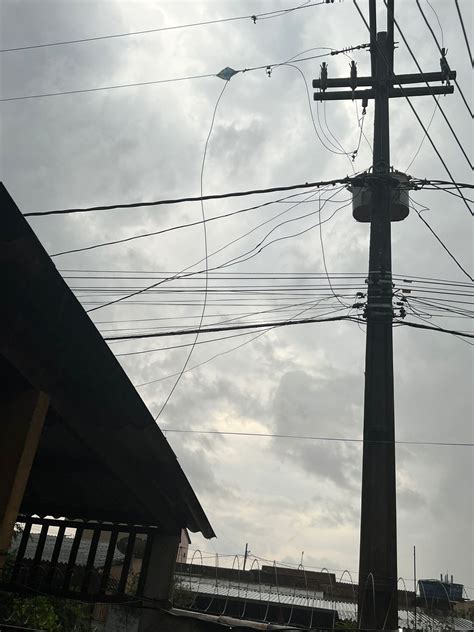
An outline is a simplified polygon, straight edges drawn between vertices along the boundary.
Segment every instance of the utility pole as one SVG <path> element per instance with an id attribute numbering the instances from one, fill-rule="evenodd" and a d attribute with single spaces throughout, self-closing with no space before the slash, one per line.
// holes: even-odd
<path id="1" fill-rule="evenodd" d="M 361 99 L 364 108 L 372 98 L 374 103 L 373 176 L 367 180 L 370 184 L 370 213 L 368 219 L 360 220 L 370 222 L 370 244 L 367 301 L 365 314 L 367 322 L 365 370 L 364 421 L 358 604 L 358 630 L 398 630 L 397 548 L 394 399 L 393 380 L 392 306 L 391 221 L 399 221 L 407 215 L 397 216 L 391 203 L 395 180 L 390 174 L 389 98 L 453 93 L 453 87 L 448 82 L 457 75 L 448 68 L 443 72 L 394 76 L 393 72 L 394 34 L 394 0 L 387 1 L 387 31 L 377 33 L 376 18 L 376 0 L 369 0 L 371 77 L 358 77 L 355 62 L 351 64 L 350 78 L 330 79 L 326 63 L 321 66 L 321 79 L 313 81 L 315 101 Z M 447 85 L 406 87 L 401 84 L 421 83 L 427 81 L 446 81 Z M 325 92 L 330 87 L 347 88 L 352 90 Z M 368 89 L 357 90 L 366 85 Z"/>
<path id="2" fill-rule="evenodd" d="M 414 631 L 417 632 L 417 600 L 416 602 L 417 596 L 417 585 L 416 562 L 416 546 L 413 546 L 413 560 L 414 582 Z"/>
<path id="3" fill-rule="evenodd" d="M 243 571 L 245 571 L 246 563 L 248 556 L 249 551 L 248 547 L 248 543 L 246 543 L 245 548 L 244 558 L 243 563 Z"/>

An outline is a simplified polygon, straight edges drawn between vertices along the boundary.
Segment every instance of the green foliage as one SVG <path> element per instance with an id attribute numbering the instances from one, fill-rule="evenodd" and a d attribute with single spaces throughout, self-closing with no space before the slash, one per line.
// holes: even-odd
<path id="1" fill-rule="evenodd" d="M 83 604 L 68 600 L 45 596 L 23 597 L 4 593 L 0 602 L 0 621 L 7 622 L 12 625 L 26 626 L 43 630 L 47 632 L 93 632 L 89 607 Z"/>
<path id="2" fill-rule="evenodd" d="M 190 608 L 193 602 L 194 594 L 186 587 L 186 583 L 182 580 L 175 579 L 172 595 L 172 602 L 174 607 L 181 608 Z"/>

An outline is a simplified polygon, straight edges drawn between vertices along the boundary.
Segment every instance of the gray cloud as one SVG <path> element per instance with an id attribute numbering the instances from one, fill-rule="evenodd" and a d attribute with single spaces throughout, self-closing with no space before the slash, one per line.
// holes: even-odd
<path id="1" fill-rule="evenodd" d="M 2 104 L 0 176 L 23 211 L 198 194 L 203 148 L 222 81 L 209 79 Z M 308 565 L 357 569 L 361 450 L 358 446 L 274 439 L 167 434 L 168 438 L 199 496 L 219 537 L 215 547 L 226 552 L 242 551 L 247 540 L 256 555 L 298 562 L 303 549 Z M 353 437 L 361 436 L 364 357 L 364 334 L 353 324 L 333 323 L 276 330 L 185 375 L 160 419 L 164 426 Z M 349 1 L 298 11 L 277 19 L 229 23 L 201 28 L 6 54 L 1 56 L 2 97 L 217 72 L 226 65 L 240 68 L 280 61 L 314 46 L 340 47 L 367 41 L 367 32 Z M 205 169 L 204 188 L 207 193 L 332 178 L 353 172 L 348 159 L 325 150 L 314 134 L 302 79 L 292 68 L 280 67 L 268 78 L 264 70 L 235 76 L 229 84 L 217 112 Z M 467 553 L 472 542 L 472 455 L 469 448 L 397 446 L 400 574 L 410 577 L 412 545 L 418 545 L 421 575 L 434 576 L 447 569 L 468 586 L 474 586 L 474 567 Z M 473 441 L 472 348 L 450 336 L 399 328 L 394 330 L 397 436 L 400 440 Z M 5 47 L 126 31 L 256 12 L 255 3 L 236 1 L 221 3 L 62 3 L 3 2 L 1 43 Z M 196 204 L 30 221 L 49 253 L 201 219 L 201 208 Z M 177 271 L 203 258 L 203 231 L 197 228 L 55 259 L 58 269 Z M 393 263 L 396 274 L 463 280 L 461 273 L 413 212 L 405 222 L 393 226 Z M 274 244 L 249 261 L 228 272 L 324 272 L 318 229 Z M 368 226 L 355 224 L 349 206 L 322 227 L 328 272 L 367 271 Z M 467 211 L 456 198 L 440 192 L 416 191 L 412 198 L 432 209 L 425 216 L 466 267 L 472 266 L 472 238 Z M 168 317 L 158 325 L 198 324 L 201 305 L 163 305 L 164 295 L 152 295 L 157 305 L 130 302 L 91 313 L 100 328 L 139 327 L 148 323 L 103 324 L 99 321 Z M 405 169 L 423 135 L 405 101 L 391 100 L 392 165 Z M 180 371 L 188 350 L 182 349 L 120 359 L 135 385 Z M 468 95 L 472 72 L 456 17 L 445 2 L 435 1 L 452 65 Z M 424 71 L 438 69 L 438 54 L 415 7 L 401 2 L 397 15 Z M 282 204 L 208 226 L 209 250 L 214 251 L 284 210 Z M 354 103 L 319 105 L 320 118 L 348 149 L 356 146 L 359 136 Z M 458 181 L 469 181 L 471 173 L 438 112 L 429 131 Z M 317 203 L 304 205 L 261 228 L 210 260 L 214 266 L 255 246 L 276 223 L 317 209 Z M 440 101 L 468 151 L 472 154 L 471 121 L 457 93 Z M 445 179 L 446 174 L 427 141 L 409 172 L 418 176 Z M 173 383 L 171 379 L 138 389 L 153 414 L 159 410 Z M 208 304 L 206 323 L 223 319 L 225 314 L 269 309 L 267 298 L 261 306 Z M 194 365 L 251 337 L 197 346 L 190 363 Z M 230 201 L 205 204 L 206 217 L 263 201 L 254 197 L 241 204 Z M 117 353 L 164 346 L 171 343 L 141 341 L 110 345 Z M 396 51 L 396 72 L 417 71 L 402 44 Z M 317 216 L 278 228 L 274 236 L 287 236 L 316 222 Z M 329 59 L 331 77 L 348 73 L 348 58 L 338 55 Z M 414 100 L 423 122 L 429 122 L 434 105 L 431 98 Z M 371 154 L 363 140 L 354 170 L 370 166 Z M 319 74 L 319 59 L 301 65 L 309 82 Z M 356 54 L 360 74 L 368 73 L 368 54 Z M 370 103 L 364 128 L 372 136 L 373 107 Z M 456 318 L 435 321 L 456 328 L 467 324 Z M 208 551 L 210 545 L 195 535 L 192 543 Z M 289 6 L 272 0 L 264 10 Z M 87 279 L 69 282 L 75 286 L 96 284 Z M 461 5 L 469 25 L 470 3 Z"/>

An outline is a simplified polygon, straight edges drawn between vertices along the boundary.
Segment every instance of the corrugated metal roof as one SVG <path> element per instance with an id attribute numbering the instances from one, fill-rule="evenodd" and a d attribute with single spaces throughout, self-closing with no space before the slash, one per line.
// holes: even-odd
<path id="1" fill-rule="evenodd" d="M 341 619 L 357 621 L 357 604 L 353 602 L 331 600 L 324 597 L 322 592 L 305 590 L 300 588 L 281 587 L 265 584 L 257 585 L 244 582 L 240 583 L 234 581 L 222 579 L 217 580 L 205 577 L 202 578 L 181 574 L 176 576 L 182 583 L 183 587 L 194 593 L 210 597 L 216 597 L 232 599 L 240 599 L 254 602 L 258 601 L 267 604 L 277 604 L 298 608 L 335 610 Z M 432 617 L 418 610 L 416 619 L 418 630 L 425 632 L 441 632 L 447 629 L 459 632 L 470 632 L 474 630 L 472 622 L 466 619 L 449 617 Z M 414 628 L 414 613 L 405 609 L 399 609 L 399 626 Z"/>
<path id="2" fill-rule="evenodd" d="M 91 543 L 90 540 L 83 539 L 80 543 L 76 558 L 76 565 L 86 565 Z M 100 568 L 104 565 L 109 544 L 108 542 L 98 542 L 94 562 L 94 568 Z M 67 563 L 68 561 L 74 538 L 65 536 L 63 539 L 58 560 L 59 563 Z M 43 551 L 41 557 L 42 561 L 50 561 L 56 541 L 56 536 L 47 535 Z M 39 537 L 39 533 L 31 533 L 28 542 L 24 558 L 33 559 L 35 554 Z M 114 555 L 114 561 L 119 561 L 123 560 L 124 556 L 116 547 Z"/>

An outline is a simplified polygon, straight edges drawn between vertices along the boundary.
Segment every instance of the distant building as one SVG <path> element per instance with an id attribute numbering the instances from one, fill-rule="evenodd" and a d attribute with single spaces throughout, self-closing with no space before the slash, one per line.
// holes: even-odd
<path id="1" fill-rule="evenodd" d="M 452 574 L 450 579 L 447 574 L 443 577 L 441 574 L 439 579 L 423 579 L 418 581 L 420 598 L 425 599 L 429 602 L 444 603 L 463 601 L 464 586 L 463 584 L 455 583 Z"/>

